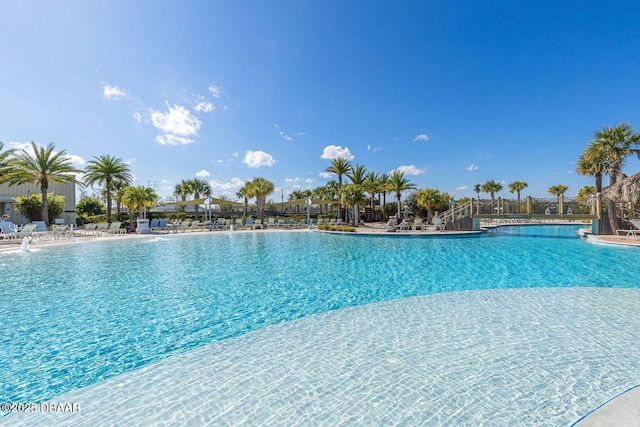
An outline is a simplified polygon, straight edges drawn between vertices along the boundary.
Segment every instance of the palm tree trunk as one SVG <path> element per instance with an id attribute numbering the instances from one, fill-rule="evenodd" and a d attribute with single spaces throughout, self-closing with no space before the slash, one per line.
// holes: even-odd
<path id="1" fill-rule="evenodd" d="M 49 223 L 48 214 L 48 204 L 47 193 L 48 187 L 43 185 L 42 187 L 41 185 L 42 202 L 42 206 L 41 210 L 42 220 L 46 222 L 45 223 L 48 227 Z"/>

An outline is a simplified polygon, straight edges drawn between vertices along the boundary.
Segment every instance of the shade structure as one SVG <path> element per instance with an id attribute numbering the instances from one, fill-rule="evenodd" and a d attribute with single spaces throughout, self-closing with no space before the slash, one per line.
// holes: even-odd
<path id="1" fill-rule="evenodd" d="M 182 205 L 201 205 L 207 203 L 207 198 L 201 198 L 197 199 L 191 200 L 165 203 L 167 204 Z M 210 200 L 210 205 L 242 205 L 243 203 L 231 201 L 223 199 L 215 198 L 211 197 Z"/>

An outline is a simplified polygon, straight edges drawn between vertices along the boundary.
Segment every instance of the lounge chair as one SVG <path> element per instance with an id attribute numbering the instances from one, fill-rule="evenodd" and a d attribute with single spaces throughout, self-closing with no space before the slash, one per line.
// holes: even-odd
<path id="1" fill-rule="evenodd" d="M 435 218 L 432 218 L 432 225 L 438 230 L 442 232 L 443 232 L 445 228 L 441 218 L 437 217 L 433 217 Z"/>
<path id="2" fill-rule="evenodd" d="M 20 244 L 24 238 L 28 238 L 29 243 L 33 240 L 34 235 L 37 225 L 32 223 L 31 224 L 27 224 L 22 227 L 19 231 L 11 233 L 11 239 Z"/>
<path id="3" fill-rule="evenodd" d="M 621 238 L 624 239 L 628 238 L 631 236 L 635 239 L 640 239 L 640 220 L 636 219 L 632 220 L 630 220 L 631 224 L 636 228 L 634 229 L 620 229 L 616 230 L 616 235 Z"/>
<path id="4" fill-rule="evenodd" d="M 200 226 L 203 231 L 206 229 L 210 231 L 213 230 L 211 229 L 215 226 L 212 220 L 205 220 L 204 222 L 200 224 Z"/>
<path id="5" fill-rule="evenodd" d="M 424 230 L 423 221 L 421 218 L 415 218 L 414 221 L 413 226 L 413 230 L 416 231 L 417 231 L 419 227 L 420 230 Z"/>
<path id="6" fill-rule="evenodd" d="M 57 240 L 64 237 L 71 237 L 72 235 L 71 231 L 69 229 L 66 225 L 54 225 L 54 226 L 50 232 L 49 231 L 50 236 L 53 240 Z"/>
<path id="7" fill-rule="evenodd" d="M 167 218 L 164 218 L 160 219 L 152 219 L 150 226 L 150 232 L 153 233 L 166 233 L 169 231 L 168 228 L 168 220 Z M 156 221 L 155 223 L 154 225 L 154 221 Z"/>
<path id="8" fill-rule="evenodd" d="M 397 220 L 395 217 L 391 217 L 387 223 L 382 225 L 382 229 L 383 228 L 386 230 L 384 231 L 395 232 L 397 229 Z"/>
<path id="9" fill-rule="evenodd" d="M 234 224 L 235 227 L 234 228 L 239 230 L 245 228 L 243 222 L 242 218 L 236 218 Z"/>
<path id="10" fill-rule="evenodd" d="M 254 229 L 253 217 L 248 217 L 246 218 L 245 229 L 249 228 Z"/>
<path id="11" fill-rule="evenodd" d="M 398 225 L 398 229 L 403 230 L 410 230 L 411 228 L 411 220 L 408 218 L 404 218 Z"/>
<path id="12" fill-rule="evenodd" d="M 186 231 L 199 231 L 201 230 L 200 225 L 200 220 L 193 220 L 186 229 Z"/>
<path id="13" fill-rule="evenodd" d="M 101 223 L 98 223 L 95 229 L 94 234 L 94 235 L 99 236 L 100 236 L 104 233 L 106 233 L 108 232 L 109 224 L 105 222 Z"/>
<path id="14" fill-rule="evenodd" d="M 116 234 L 123 234 L 127 233 L 125 228 L 121 228 L 121 222 L 116 222 L 111 223 L 105 232 L 107 234 L 113 235 Z"/>
<path id="15" fill-rule="evenodd" d="M 97 224 L 93 223 L 87 223 L 81 231 L 80 229 L 80 234 L 83 236 L 90 236 L 88 235 L 95 236 L 96 234 Z"/>
<path id="16" fill-rule="evenodd" d="M 276 223 L 275 218 L 271 217 L 269 217 L 268 220 L 268 228 L 274 228 L 276 227 Z"/>
<path id="17" fill-rule="evenodd" d="M 263 229 L 263 227 L 262 220 L 258 219 L 256 219 L 253 225 L 254 229 Z"/>

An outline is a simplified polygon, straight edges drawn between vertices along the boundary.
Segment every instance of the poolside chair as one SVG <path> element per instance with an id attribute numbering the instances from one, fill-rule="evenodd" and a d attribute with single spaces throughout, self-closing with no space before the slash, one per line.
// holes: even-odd
<path id="1" fill-rule="evenodd" d="M 397 221 L 396 217 L 391 217 L 387 223 L 382 225 L 382 229 L 383 227 L 385 231 L 394 232 L 397 230 Z"/>
<path id="2" fill-rule="evenodd" d="M 67 226 L 65 225 L 55 225 L 49 233 L 52 239 L 55 240 L 59 240 L 60 238 L 72 236 L 71 232 Z"/>
<path id="3" fill-rule="evenodd" d="M 102 223 L 98 223 L 94 231 L 94 235 L 99 236 L 100 236 L 104 233 L 107 233 L 109 225 L 108 223 L 104 222 Z"/>
<path id="4" fill-rule="evenodd" d="M 254 229 L 253 217 L 248 217 L 246 218 L 245 229 L 249 228 Z"/>
<path id="5" fill-rule="evenodd" d="M 616 235 L 622 239 L 626 239 L 630 237 L 631 236 L 635 239 L 640 239 L 640 220 L 636 219 L 632 219 L 634 220 L 630 220 L 631 224 L 636 228 L 634 229 L 620 229 L 616 230 Z"/>
<path id="6" fill-rule="evenodd" d="M 432 217 L 432 225 L 438 230 L 442 232 L 443 232 L 445 228 L 443 223 L 442 219 L 438 217 L 434 217 L 433 219 Z"/>
<path id="7" fill-rule="evenodd" d="M 275 218 L 273 217 L 269 217 L 268 220 L 268 228 L 275 228 L 276 226 Z"/>
<path id="8" fill-rule="evenodd" d="M 204 222 L 199 225 L 203 232 L 205 229 L 209 231 L 211 231 L 214 226 L 214 224 L 212 220 L 205 220 Z"/>
<path id="9" fill-rule="evenodd" d="M 235 229 L 244 229 L 244 226 L 242 218 L 236 218 L 234 225 L 235 225 Z"/>
<path id="10" fill-rule="evenodd" d="M 28 238 L 28 241 L 32 243 L 37 225 L 32 223 L 31 224 L 27 224 L 22 227 L 19 231 L 12 233 L 12 238 L 16 243 L 21 243 L 24 238 Z"/>
<path id="11" fill-rule="evenodd" d="M 262 220 L 258 219 L 256 219 L 253 225 L 254 229 L 263 229 L 263 225 Z"/>
<path id="12" fill-rule="evenodd" d="M 186 229 L 186 231 L 199 231 L 201 230 L 200 225 L 200 220 L 193 220 Z"/>
<path id="13" fill-rule="evenodd" d="M 413 230 L 416 231 L 418 230 L 418 227 L 421 231 L 424 230 L 423 221 L 421 218 L 416 218 L 414 219 Z"/>
<path id="14" fill-rule="evenodd" d="M 117 222 L 112 222 L 109 226 L 106 231 L 106 234 L 112 235 L 117 234 L 123 234 L 127 233 L 125 228 L 121 228 L 121 222 Z"/>
<path id="15" fill-rule="evenodd" d="M 82 230 L 78 230 L 82 236 L 90 236 L 88 235 L 94 236 L 97 228 L 97 224 L 93 223 L 87 223 Z"/>
<path id="16" fill-rule="evenodd" d="M 404 218 L 398 225 L 398 229 L 403 230 L 410 230 L 411 228 L 411 220 L 408 218 Z"/>

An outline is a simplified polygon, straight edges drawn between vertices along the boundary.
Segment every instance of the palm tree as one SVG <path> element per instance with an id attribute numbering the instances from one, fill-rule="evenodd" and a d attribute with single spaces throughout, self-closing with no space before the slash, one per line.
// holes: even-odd
<path id="1" fill-rule="evenodd" d="M 395 192 L 396 196 L 397 206 L 397 212 L 398 218 L 401 218 L 401 192 L 408 190 L 415 189 L 416 185 L 410 182 L 405 176 L 404 172 L 398 170 L 394 170 L 390 176 L 389 187 L 389 191 Z"/>
<path id="2" fill-rule="evenodd" d="M 375 195 L 379 192 L 380 188 L 380 180 L 379 175 L 375 172 L 370 172 L 366 177 L 365 181 L 363 186 L 365 191 L 369 193 L 371 198 L 370 205 L 371 211 L 374 218 L 375 218 Z"/>
<path id="3" fill-rule="evenodd" d="M 210 197 L 212 193 L 211 188 L 208 182 L 204 180 L 195 178 L 197 179 L 189 180 L 190 192 L 194 194 L 194 199 L 198 199 L 202 196 L 206 197 Z M 194 206 L 195 214 L 195 218 L 198 219 L 199 204 L 195 202 Z"/>
<path id="4" fill-rule="evenodd" d="M 352 224 L 357 227 L 358 223 L 358 205 L 366 201 L 363 186 L 360 184 L 351 183 L 344 186 L 341 193 L 341 198 L 344 202 L 346 206 L 353 206 L 353 220 Z"/>
<path id="5" fill-rule="evenodd" d="M 338 177 L 338 196 L 342 189 L 342 177 L 346 174 L 351 171 L 352 167 L 351 163 L 344 157 L 340 156 L 339 158 L 333 159 L 331 165 L 325 169 L 327 170 L 325 171 L 336 174 Z M 339 197 L 338 216 L 341 216 L 342 208 Z"/>
<path id="6" fill-rule="evenodd" d="M 602 182 L 604 173 L 608 168 L 606 155 L 604 145 L 593 140 L 587 147 L 578 160 L 576 168 L 576 172 L 581 175 L 595 177 L 595 184 L 596 192 L 602 192 L 603 188 Z"/>
<path id="7" fill-rule="evenodd" d="M 140 186 L 131 186 L 124 189 L 123 202 L 129 211 L 130 221 L 130 227 L 131 231 L 135 231 L 134 211 L 138 211 L 138 219 L 143 217 L 144 208 L 151 208 L 158 199 L 158 197 L 153 188 Z"/>
<path id="8" fill-rule="evenodd" d="M 428 210 L 428 220 L 433 216 L 433 212 L 437 209 L 437 207 L 443 204 L 443 196 L 439 191 L 435 189 L 425 188 L 426 189 L 419 190 L 416 194 L 416 201 L 418 205 Z M 448 203 L 448 200 L 444 202 L 444 204 Z"/>
<path id="9" fill-rule="evenodd" d="M 244 200 L 244 209 L 243 216 L 246 217 L 248 212 L 248 200 L 249 198 L 247 184 L 245 183 L 236 193 L 236 197 L 240 198 Z"/>
<path id="10" fill-rule="evenodd" d="M 561 206 L 560 201 L 560 199 L 564 193 L 568 190 L 568 187 L 564 185 L 556 185 L 549 188 L 548 191 L 551 194 L 557 196 L 557 200 L 558 214 L 562 214 L 560 207 Z"/>
<path id="11" fill-rule="evenodd" d="M 116 209 L 117 215 L 121 213 L 122 202 L 122 198 L 123 194 L 125 188 L 128 187 L 130 183 L 121 181 L 114 181 L 112 184 L 112 189 L 114 190 L 114 194 L 113 198 L 116 203 Z"/>
<path id="12" fill-rule="evenodd" d="M 493 180 L 489 180 L 482 185 L 482 191 L 490 194 L 491 202 L 491 212 L 494 213 L 495 193 L 500 192 L 503 188 L 502 184 Z"/>
<path id="13" fill-rule="evenodd" d="M 33 183 L 39 184 L 42 197 L 42 218 L 48 226 L 49 223 L 47 194 L 50 183 L 76 183 L 77 181 L 75 174 L 83 173 L 83 171 L 74 167 L 70 163 L 70 158 L 66 156 L 65 150 L 56 153 L 54 150 L 54 145 L 50 144 L 46 147 L 39 147 L 36 143 L 32 142 L 31 147 L 34 153 L 33 155 L 23 149 L 11 159 L 12 170 L 6 175 L 5 180 L 12 185 L 18 184 Z"/>
<path id="14" fill-rule="evenodd" d="M 529 185 L 525 182 L 521 181 L 515 181 L 509 184 L 509 191 L 512 193 L 516 192 L 517 194 L 517 212 L 519 215 L 520 211 L 521 191 Z"/>
<path id="15" fill-rule="evenodd" d="M 634 133 L 632 126 L 628 123 L 621 123 L 613 127 L 608 127 L 595 132 L 592 150 L 596 153 L 602 154 L 604 159 L 603 164 L 605 172 L 609 175 L 610 181 L 610 187 L 614 186 L 622 174 L 622 167 L 626 158 L 635 153 L 640 159 L 640 150 L 633 148 L 640 144 L 640 134 Z M 615 213 L 616 211 L 616 201 L 610 198 L 607 201 L 607 207 L 610 225 L 613 231 L 618 230 L 619 226 Z"/>
<path id="16" fill-rule="evenodd" d="M 365 182 L 367 177 L 366 168 L 364 165 L 356 165 L 355 167 L 351 167 L 351 169 L 346 175 L 354 185 L 361 187 L 357 191 L 364 191 L 363 186 Z M 359 207 L 360 201 L 352 205 L 354 209 L 353 214 L 354 217 L 359 217 Z M 357 220 L 354 222 L 357 223 Z"/>
<path id="17" fill-rule="evenodd" d="M 275 189 L 274 184 L 270 181 L 263 178 L 258 177 L 246 183 L 245 186 L 247 186 L 247 193 L 248 197 L 256 197 L 256 206 L 258 219 L 263 220 L 264 214 L 264 208 L 266 201 L 266 196 L 272 193 Z"/>
<path id="18" fill-rule="evenodd" d="M 480 183 L 476 183 L 474 186 L 474 191 L 477 195 L 476 211 L 476 215 L 480 213 L 480 192 L 482 191 L 482 187 Z"/>
<path id="19" fill-rule="evenodd" d="M 173 194 L 176 196 L 179 196 L 181 201 L 183 202 L 187 200 L 188 195 L 192 193 L 191 186 L 189 180 L 181 180 L 174 188 Z"/>
<path id="20" fill-rule="evenodd" d="M 6 181 L 6 177 L 10 172 L 12 167 L 11 165 L 10 158 L 14 153 L 15 150 L 9 149 L 3 152 L 4 144 L 0 141 L 0 183 Z"/>
<path id="21" fill-rule="evenodd" d="M 129 167 L 122 159 L 108 155 L 101 155 L 88 161 L 83 181 L 87 185 L 92 185 L 96 183 L 100 185 L 104 183 L 104 187 L 106 195 L 107 207 L 107 222 L 111 223 L 112 207 L 112 195 L 113 185 L 115 181 L 125 183 L 129 183 L 134 180 Z"/>
<path id="22" fill-rule="evenodd" d="M 379 178 L 379 191 L 382 195 L 382 204 L 383 220 L 386 220 L 386 195 L 389 190 L 390 184 L 390 178 L 388 173 L 382 173 Z"/>

